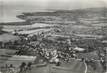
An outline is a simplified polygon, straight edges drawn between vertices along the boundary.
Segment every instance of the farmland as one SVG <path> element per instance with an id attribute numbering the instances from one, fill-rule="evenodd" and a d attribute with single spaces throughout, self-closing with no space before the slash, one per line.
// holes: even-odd
<path id="1" fill-rule="evenodd" d="M 107 17 L 107 9 L 101 8 L 90 8 L 88 9 L 66 10 L 59 10 L 51 12 L 25 12 L 19 15 L 17 15 L 17 17 L 25 21 L 23 24 L 23 22 L 17 23 L 19 22 L 14 23 L 10 22 L 6 23 L 0 23 L 2 27 L 1 30 L 2 31 L 7 32 L 0 35 L 0 47 L 3 48 L 3 49 L 0 49 L 0 55 L 8 55 L 7 52 L 12 54 L 8 59 L 6 56 L 6 62 L 3 63 L 6 64 L 11 64 L 19 66 L 23 60 L 22 59 L 22 57 L 16 57 L 16 55 L 23 55 L 28 57 L 32 56 L 36 56 L 38 58 L 35 60 L 39 60 L 42 56 L 43 61 L 45 57 L 45 53 L 44 50 L 47 52 L 52 52 L 52 50 L 58 50 L 63 58 L 60 59 L 62 64 L 61 65 L 61 69 L 68 69 L 68 66 L 67 68 L 68 65 L 71 70 L 72 68 L 72 73 L 81 73 L 85 70 L 84 61 L 78 61 L 78 59 L 82 59 L 83 58 L 90 61 L 94 59 L 95 61 L 94 60 L 94 65 L 93 67 L 93 64 L 91 68 L 89 64 L 88 71 L 90 73 L 101 73 L 105 70 L 104 69 L 106 63 L 103 64 L 99 62 L 101 57 L 105 63 L 107 58 L 106 53 L 107 43 L 103 43 L 101 42 L 107 40 L 107 21 L 106 23 Z M 36 73 L 34 72 L 41 73 L 45 72 L 47 73 L 49 72 L 50 73 L 50 69 L 48 68 L 52 68 L 52 73 L 71 73 L 69 70 L 66 71 L 60 70 L 60 66 L 58 69 L 55 65 L 55 67 L 53 70 L 54 65 L 49 63 L 46 66 L 35 69 L 35 66 L 32 70 L 31 73 Z M 75 47 L 79 47 L 85 50 L 84 52 L 75 51 L 74 49 Z M 76 54 L 76 60 L 71 58 L 73 54 Z M 63 61 L 71 61 L 67 63 Z M 25 62 L 29 59 L 27 57 Z M 10 60 L 17 60 L 15 61 L 8 61 Z M 103 10 L 106 13 L 102 13 Z M 16 52 L 15 50 L 18 50 L 18 52 Z M 17 61 L 21 59 L 22 61 Z M 0 59 L 0 61 L 1 65 L 2 63 Z M 94 71 L 94 67 L 95 66 L 96 67 Z M 13 50 L 15 52 L 13 54 Z M 72 49 L 73 51 L 73 53 L 72 54 Z M 43 55 L 41 53 L 42 51 Z M 103 57 L 102 55 L 103 53 Z"/>

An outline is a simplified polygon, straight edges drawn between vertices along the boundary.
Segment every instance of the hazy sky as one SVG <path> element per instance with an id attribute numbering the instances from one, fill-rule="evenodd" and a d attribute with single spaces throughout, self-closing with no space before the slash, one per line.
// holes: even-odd
<path id="1" fill-rule="evenodd" d="M 0 0 L 0 9 L 3 5 L 5 7 L 3 8 L 10 9 L 16 9 L 20 10 L 27 9 L 25 10 L 36 9 L 68 9 L 83 8 L 98 7 L 102 7 L 106 6 L 107 8 L 107 0 Z"/>

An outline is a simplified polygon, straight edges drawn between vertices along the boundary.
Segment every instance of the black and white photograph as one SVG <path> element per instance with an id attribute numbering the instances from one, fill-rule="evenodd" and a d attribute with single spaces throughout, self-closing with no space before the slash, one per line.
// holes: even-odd
<path id="1" fill-rule="evenodd" d="M 107 0 L 0 0 L 0 73 L 107 73 Z"/>

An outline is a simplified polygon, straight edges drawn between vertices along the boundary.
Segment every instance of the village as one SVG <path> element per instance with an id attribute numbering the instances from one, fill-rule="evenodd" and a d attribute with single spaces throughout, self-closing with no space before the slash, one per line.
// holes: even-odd
<path id="1" fill-rule="evenodd" d="M 22 13 L 24 14 L 17 16 L 22 19 L 26 18 L 25 19 L 24 21 L 17 21 L 21 23 L 21 24 L 17 25 L 16 26 L 15 22 L 8 24 L 10 23 L 1 23 L 2 28 L 1 26 L 3 32 L 0 36 L 0 73 L 106 73 L 107 67 L 107 55 L 106 57 L 107 51 L 107 37 L 105 32 L 106 32 L 106 27 L 105 30 L 101 29 L 107 26 L 104 25 L 100 25 L 101 22 L 103 24 L 103 21 L 98 21 L 99 16 L 95 18 L 88 19 L 80 17 L 81 18 L 76 19 L 77 17 L 64 19 L 64 17 L 60 17 L 56 16 L 59 13 L 61 13 L 61 11 L 57 11 L 52 13 L 50 12 L 43 12 L 45 13 L 40 12 L 40 15 L 44 14 L 43 15 L 43 16 L 39 16 L 39 13 Z M 69 15 L 70 14 L 69 10 L 68 12 L 64 12 Z M 20 25 L 23 23 L 24 22 L 28 24 L 26 24 Z M 101 17 L 103 18 L 99 18 L 103 20 L 105 18 Z M 55 14 L 57 14 L 53 16 L 50 15 Z M 45 17 L 44 15 L 48 14 Z M 64 13 L 62 10 L 62 14 Z M 38 14 L 37 15 L 37 16 L 34 15 Z M 100 30 L 99 32 L 97 31 Z M 65 17 L 66 18 L 66 14 Z"/>

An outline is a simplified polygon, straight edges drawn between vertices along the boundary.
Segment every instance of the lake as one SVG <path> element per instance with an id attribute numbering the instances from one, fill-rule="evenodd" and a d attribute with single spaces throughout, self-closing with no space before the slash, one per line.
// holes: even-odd
<path id="1" fill-rule="evenodd" d="M 18 22 L 23 21 L 23 20 L 16 17 L 18 15 L 19 15 L 24 12 L 45 12 L 50 10 L 38 10 L 34 8 L 30 9 L 19 9 L 5 8 L 4 6 L 4 9 L 0 9 L 0 23 L 5 22 Z"/>

